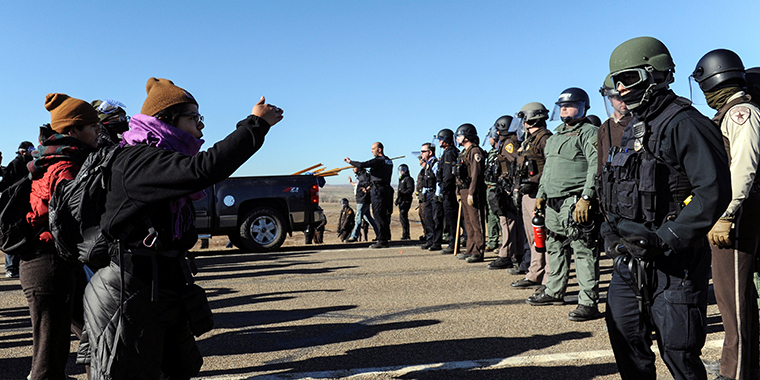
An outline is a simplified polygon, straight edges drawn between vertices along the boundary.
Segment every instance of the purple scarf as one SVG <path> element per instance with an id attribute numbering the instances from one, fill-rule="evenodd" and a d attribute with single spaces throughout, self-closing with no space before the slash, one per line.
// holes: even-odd
<path id="1" fill-rule="evenodd" d="M 122 134 L 123 139 L 120 144 L 121 146 L 143 144 L 194 156 L 199 152 L 204 140 L 196 138 L 190 134 L 177 128 L 165 123 L 154 117 L 142 114 L 135 114 L 129 122 L 130 129 Z M 172 214 L 173 226 L 173 239 L 178 239 L 187 231 L 195 225 L 195 219 L 189 203 L 202 199 L 207 195 L 202 190 L 188 196 L 170 202 L 170 210 Z"/>

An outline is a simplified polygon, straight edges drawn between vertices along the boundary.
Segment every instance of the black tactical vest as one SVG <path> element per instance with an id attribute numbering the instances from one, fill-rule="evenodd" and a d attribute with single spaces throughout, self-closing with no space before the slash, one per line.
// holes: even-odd
<path id="1" fill-rule="evenodd" d="M 438 158 L 433 158 L 429 164 L 423 169 L 423 174 L 421 180 L 421 186 L 424 188 L 436 188 L 436 174 L 433 170 L 433 166 L 438 162 Z"/>
<path id="2" fill-rule="evenodd" d="M 661 157 L 660 148 L 663 132 L 673 118 L 680 112 L 690 108 L 691 102 L 687 99 L 679 97 L 673 101 L 656 117 L 648 123 L 641 122 L 636 117 L 627 125 L 622 138 L 621 149 L 613 148 L 612 153 L 603 168 L 601 178 L 603 189 L 600 193 L 600 200 L 606 211 L 636 222 L 653 222 L 660 226 L 666 219 L 675 218 L 683 207 L 683 201 L 690 195 L 692 188 L 685 173 L 678 170 Z"/>

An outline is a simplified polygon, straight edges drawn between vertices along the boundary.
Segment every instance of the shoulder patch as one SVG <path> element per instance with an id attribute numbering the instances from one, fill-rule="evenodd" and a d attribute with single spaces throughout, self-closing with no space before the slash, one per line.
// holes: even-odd
<path id="1" fill-rule="evenodd" d="M 514 145 L 512 143 L 505 145 L 505 149 L 508 153 L 512 154 L 514 151 Z"/>
<path id="2" fill-rule="evenodd" d="M 476 153 L 474 156 L 474 160 L 477 162 L 481 162 L 482 160 L 482 156 L 480 154 Z"/>
<path id="3" fill-rule="evenodd" d="M 743 125 L 750 117 L 751 113 L 750 108 L 745 106 L 737 106 L 732 108 L 729 112 L 729 116 L 731 120 L 735 123 L 739 125 Z"/>

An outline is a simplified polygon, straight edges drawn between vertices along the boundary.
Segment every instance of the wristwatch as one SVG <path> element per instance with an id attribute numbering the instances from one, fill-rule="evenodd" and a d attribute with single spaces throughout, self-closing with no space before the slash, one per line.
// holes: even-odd
<path id="1" fill-rule="evenodd" d="M 586 201 L 590 201 L 591 199 L 591 197 L 587 195 L 582 195 L 582 199 Z"/>

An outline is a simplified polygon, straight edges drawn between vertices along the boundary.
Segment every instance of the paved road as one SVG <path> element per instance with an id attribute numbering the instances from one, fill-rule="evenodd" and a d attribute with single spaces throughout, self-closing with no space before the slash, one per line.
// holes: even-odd
<path id="1" fill-rule="evenodd" d="M 572 272 L 566 305 L 535 307 L 525 304 L 524 299 L 533 291 L 510 289 L 509 283 L 519 278 L 501 270 L 487 270 L 486 265 L 496 255 L 487 256 L 486 263 L 468 264 L 453 257 L 397 244 L 387 249 L 368 249 L 365 244 L 293 248 L 274 254 L 243 254 L 233 250 L 202 252 L 208 255 L 199 258 L 199 284 L 207 289 L 215 314 L 216 328 L 198 341 L 206 360 L 199 377 L 215 379 L 282 379 L 305 378 L 406 379 L 619 379 L 602 318 L 582 323 L 569 321 L 565 316 L 576 307 L 578 288 Z M 4 280 L 0 285 L 0 379 L 16 379 L 25 377 L 29 369 L 31 336 L 26 303 L 17 280 Z M 707 359 L 717 359 L 723 334 L 717 308 L 712 300 L 708 310 L 710 336 L 703 352 Z M 610 260 L 602 260 L 602 294 L 604 298 L 612 269 Z M 83 368 L 70 364 L 69 375 L 84 380 Z M 672 378 L 660 361 L 658 378 Z M 78 343 L 72 340 L 72 352 Z"/>

